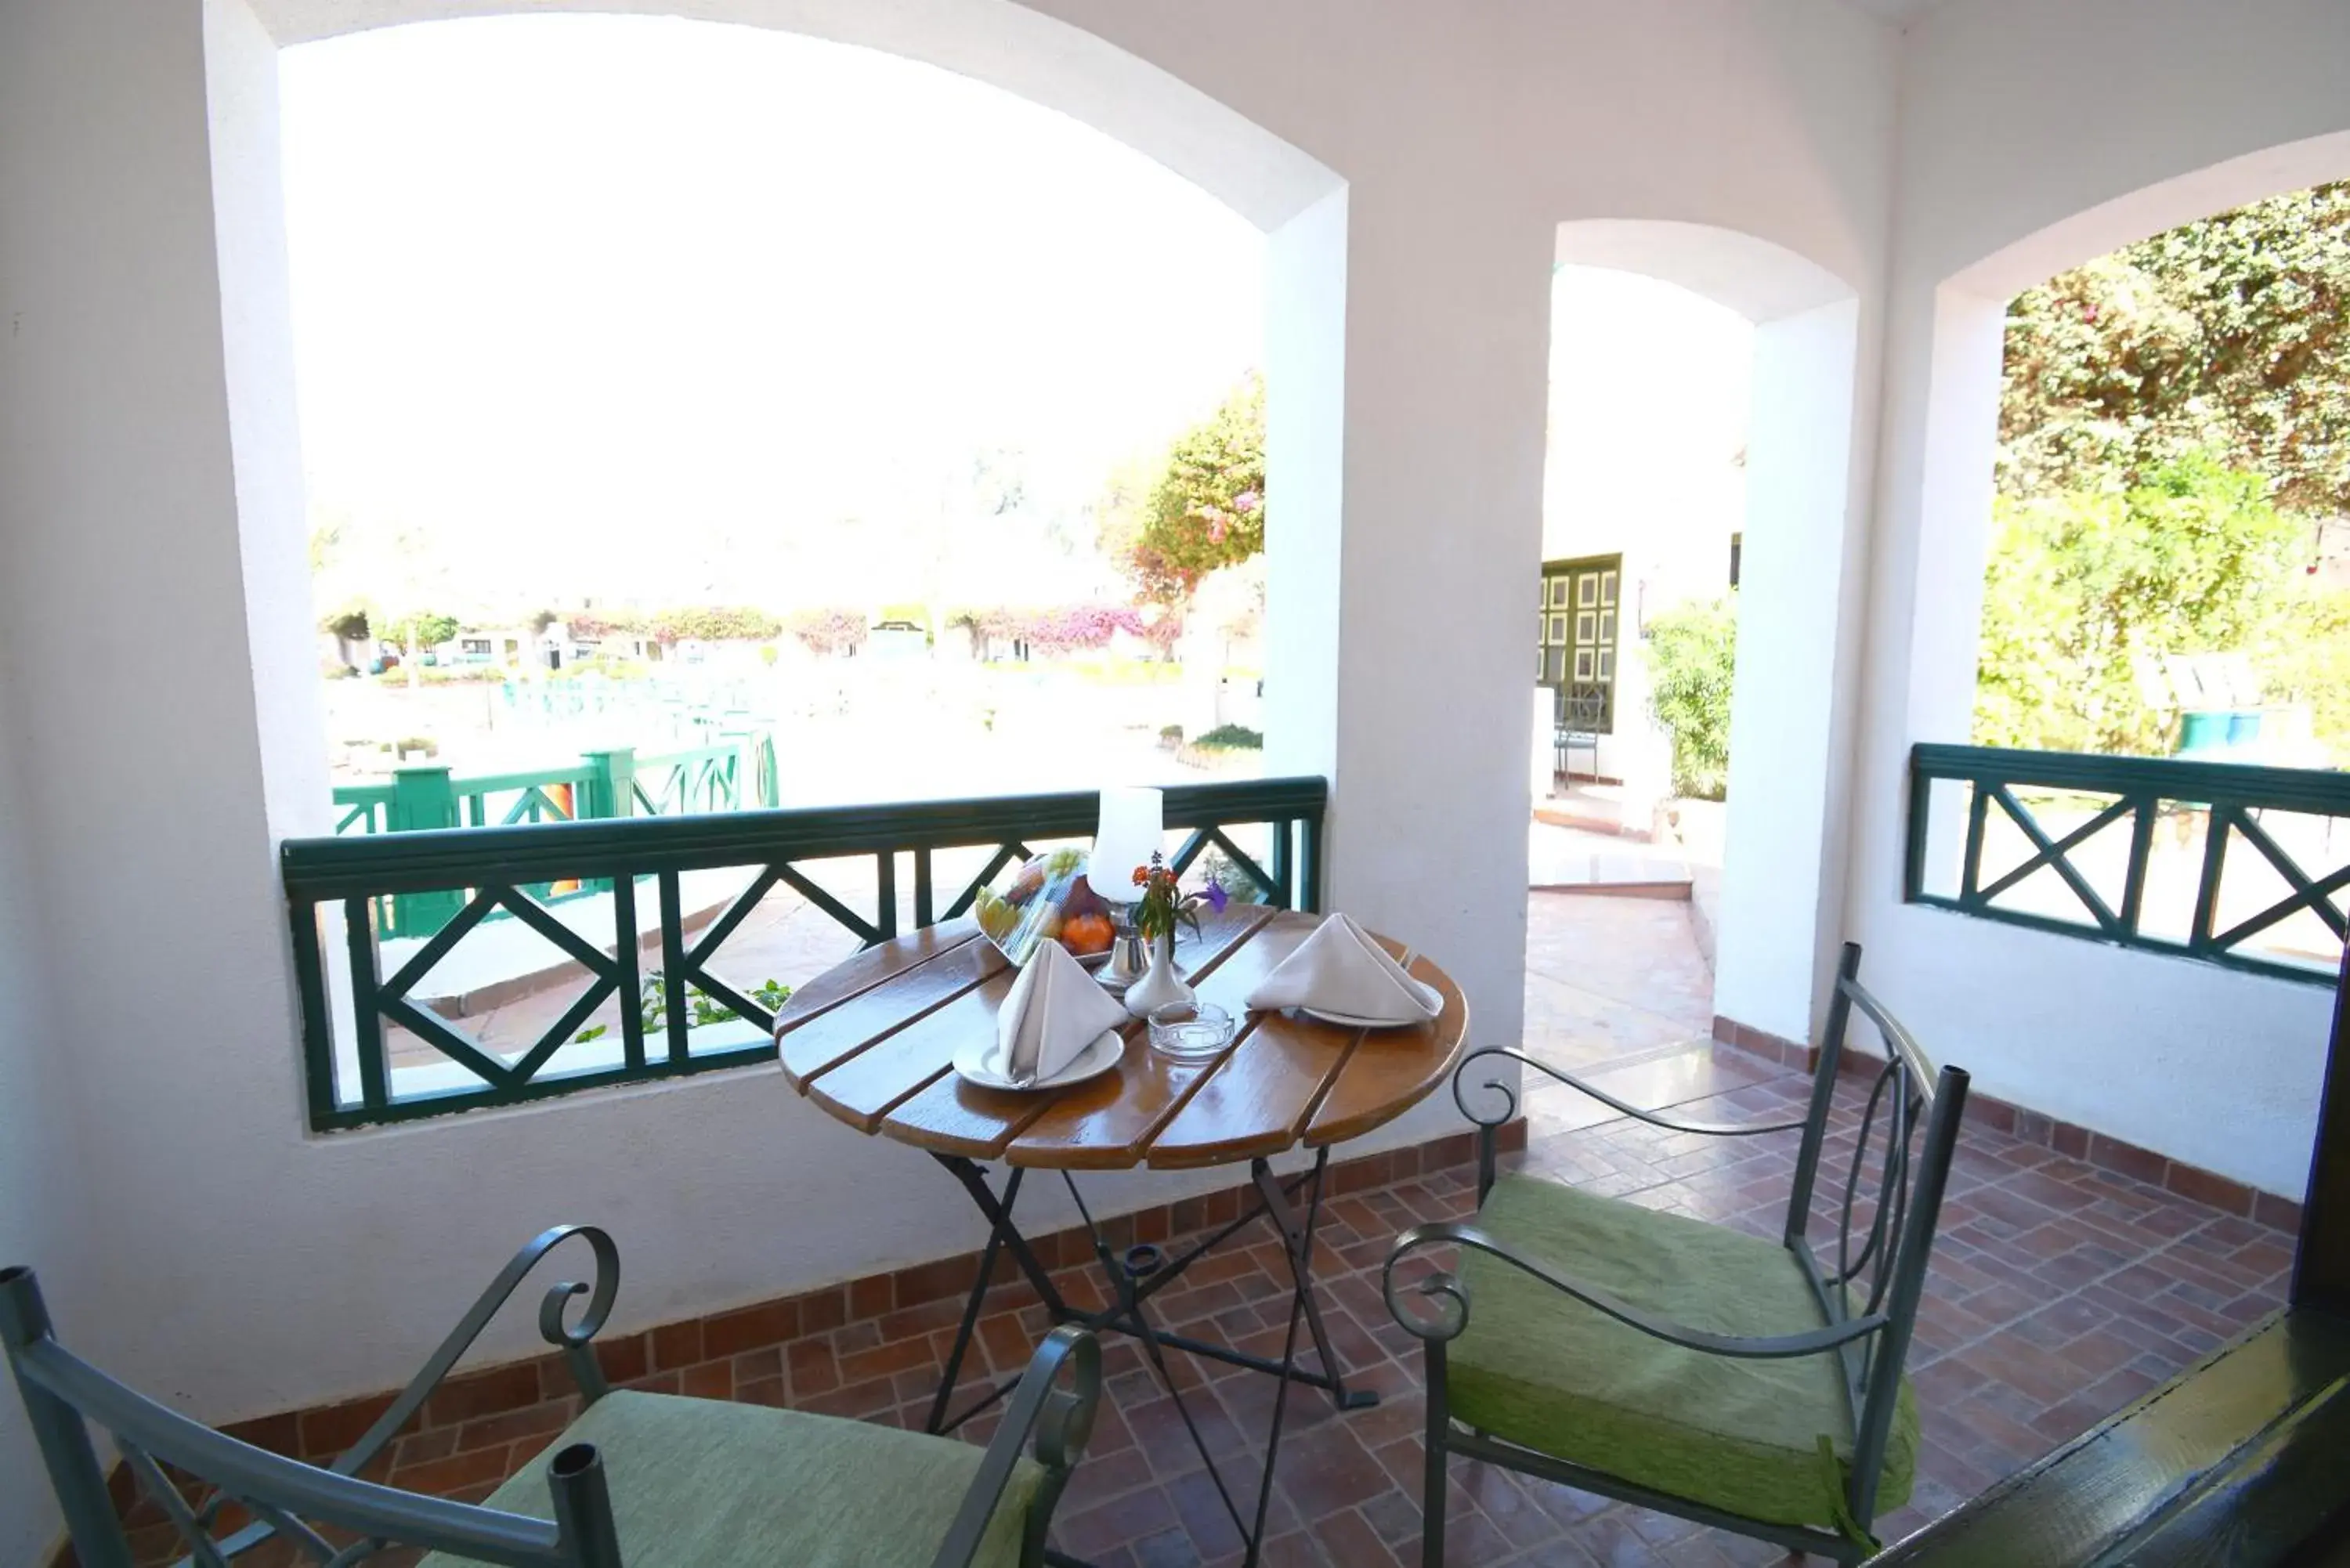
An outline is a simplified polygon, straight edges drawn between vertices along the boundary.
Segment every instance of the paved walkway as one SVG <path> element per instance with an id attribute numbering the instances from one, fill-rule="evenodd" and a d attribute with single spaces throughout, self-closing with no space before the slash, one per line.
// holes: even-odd
<path id="1" fill-rule="evenodd" d="M 1529 883 L 1536 890 L 1589 890 L 1607 887 L 1640 888 L 1659 897 L 1688 897 L 1691 866 L 1674 847 L 1653 845 L 1646 841 L 1536 821 L 1530 824 Z"/>
<path id="2" fill-rule="evenodd" d="M 1616 1064 L 1711 1036 L 1712 971 L 1701 953 L 1693 911 L 1688 901 L 1537 892 L 1529 897 L 1525 1041 L 1528 1050 L 1573 1069 Z"/>

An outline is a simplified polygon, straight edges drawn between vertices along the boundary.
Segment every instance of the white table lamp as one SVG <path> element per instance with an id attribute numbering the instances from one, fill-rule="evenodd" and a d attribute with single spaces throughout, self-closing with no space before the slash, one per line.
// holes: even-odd
<path id="1" fill-rule="evenodd" d="M 1101 790 L 1098 828 L 1089 857 L 1087 880 L 1092 891 L 1115 910 L 1116 931 L 1109 961 L 1097 973 L 1105 987 L 1121 992 L 1148 969 L 1148 956 L 1131 919 L 1139 896 L 1132 874 L 1160 850 L 1164 829 L 1162 791 L 1149 787 L 1118 787 Z"/>
<path id="2" fill-rule="evenodd" d="M 1131 877 L 1135 867 L 1147 866 L 1152 854 L 1159 850 L 1163 836 L 1163 794 L 1159 788 L 1122 787 L 1101 790 L 1099 822 L 1088 864 L 1087 880 L 1093 891 L 1107 903 L 1123 906 L 1137 901 L 1138 894 Z"/>

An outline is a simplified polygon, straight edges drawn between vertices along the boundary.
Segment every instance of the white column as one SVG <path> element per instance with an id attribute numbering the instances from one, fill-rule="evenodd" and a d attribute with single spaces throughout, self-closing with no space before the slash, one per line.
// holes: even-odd
<path id="1" fill-rule="evenodd" d="M 307 547 L 309 524 L 296 411 L 281 167 L 276 46 L 244 0 L 205 0 L 203 11 L 209 124 L 224 357 L 247 630 L 255 680 L 255 699 L 270 831 L 277 837 L 332 833 L 331 777 L 320 741 L 325 732 Z"/>
<path id="2" fill-rule="evenodd" d="M 1428 191 L 1388 192 L 1378 202 L 1358 187 L 1352 194 L 1347 286 L 1345 521 L 1339 549 L 1332 879 L 1334 905 L 1435 956 L 1464 987 L 1478 1043 L 1515 1042 L 1522 1023 L 1530 790 L 1526 753 L 1532 586 L 1539 576 L 1551 236 L 1547 223 L 1514 223 Z"/>
<path id="3" fill-rule="evenodd" d="M 1342 186 L 1268 236 L 1266 307 L 1267 467 L 1265 766 L 1269 775 L 1332 775 L 1337 764 L 1337 694 L 1340 681 L 1339 578 L 1346 452 L 1345 412 L 1348 193 Z"/>
<path id="4" fill-rule="evenodd" d="M 1846 827 L 1827 818 L 1837 755 L 1833 722 L 1846 531 L 1853 524 L 1850 482 L 1858 305 L 1846 300 L 1765 323 L 1757 328 L 1726 828 L 1715 994 L 1716 1013 L 1790 1040 L 1809 1039 L 1820 956 L 1840 938 L 1842 890 L 1829 840 Z"/>
<path id="5" fill-rule="evenodd" d="M 1465 988 L 1480 1041 L 1514 1041 L 1521 1020 L 1530 783 L 1526 749 L 1532 585 L 1538 577 L 1549 272 L 1547 233 L 1532 225 L 1514 246 L 1491 234 L 1491 218 L 1446 220 L 1339 192 L 1274 234 L 1268 305 L 1268 771 L 1323 774 L 1333 782 L 1327 859 L 1329 904 L 1432 954 Z"/>

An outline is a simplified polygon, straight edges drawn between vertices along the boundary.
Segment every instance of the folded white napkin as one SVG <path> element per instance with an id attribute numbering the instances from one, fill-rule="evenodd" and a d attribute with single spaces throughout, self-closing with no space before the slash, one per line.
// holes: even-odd
<path id="1" fill-rule="evenodd" d="M 1128 1018 L 1123 1004 L 1107 993 L 1057 940 L 1045 940 L 1028 957 L 998 1013 L 999 1064 L 1006 1076 L 1048 1078 L 1061 1071 L 1106 1031 L 1123 1025 Z"/>
<path id="2" fill-rule="evenodd" d="M 1415 980 L 1350 917 L 1339 914 L 1329 917 L 1251 992 L 1245 1005 L 1253 1011 L 1270 1011 L 1297 1007 L 1395 1023 L 1415 1023 L 1434 1018 L 1441 1010 L 1441 1001 L 1432 989 Z"/>

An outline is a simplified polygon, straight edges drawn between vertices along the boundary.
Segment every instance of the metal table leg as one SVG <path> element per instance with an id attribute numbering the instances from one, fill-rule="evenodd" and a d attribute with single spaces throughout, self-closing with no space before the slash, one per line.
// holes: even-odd
<path id="1" fill-rule="evenodd" d="M 1319 1305 L 1312 1289 L 1313 1239 L 1322 1199 L 1328 1153 L 1326 1146 L 1317 1151 L 1310 1186 L 1307 1210 L 1302 1222 L 1265 1160 L 1253 1161 L 1253 1176 L 1263 1207 L 1283 1235 L 1294 1285 L 1293 1335 L 1296 1313 L 1302 1308 L 1315 1350 L 1328 1380 L 1327 1386 L 1339 1410 L 1364 1408 L 1378 1403 L 1377 1392 L 1362 1389 L 1349 1391 L 1344 1386 L 1337 1359 L 1329 1343 Z"/>
<path id="2" fill-rule="evenodd" d="M 1013 1168 L 999 1201 L 978 1164 L 963 1157 L 934 1156 L 962 1183 L 990 1224 L 990 1234 L 926 1423 L 926 1429 L 934 1435 L 949 1433 L 1008 1395 L 1019 1381 L 1016 1376 L 1001 1384 L 963 1411 L 949 1417 L 950 1401 L 984 1303 L 1000 1251 L 1008 1250 L 1023 1274 L 1056 1323 L 1076 1318 L 1014 1221 L 1013 1213 L 1024 1175 L 1023 1168 Z"/>
<path id="3" fill-rule="evenodd" d="M 1113 1303 L 1098 1313 L 1082 1314 L 1067 1305 L 1017 1228 L 1013 1213 L 1025 1172 L 1013 1168 L 999 1199 L 978 1164 L 962 1157 L 935 1156 L 964 1187 L 990 1223 L 990 1235 L 927 1422 L 932 1433 L 949 1432 L 1002 1399 L 1018 1380 L 998 1385 L 959 1414 L 949 1415 L 950 1401 L 1000 1254 L 1006 1250 L 1055 1320 L 1127 1334 L 1141 1342 L 1147 1358 L 1181 1417 L 1246 1548 L 1244 1568 L 1255 1568 L 1261 1550 L 1289 1387 L 1295 1382 L 1327 1390 L 1342 1412 L 1378 1403 L 1375 1391 L 1346 1388 L 1312 1284 L 1314 1241 L 1323 1204 L 1328 1154 L 1323 1147 L 1308 1171 L 1284 1184 L 1263 1158 L 1251 1162 L 1255 1206 L 1168 1265 L 1142 1274 L 1116 1257 L 1068 1172 L 1063 1177 L 1087 1226 Z M 1292 1283 L 1292 1302 L 1282 1358 L 1274 1361 L 1163 1332 L 1146 1315 L 1145 1303 L 1202 1257 L 1258 1218 L 1265 1218 L 1282 1236 Z M 1243 1518 L 1167 1365 L 1164 1353 L 1169 1347 L 1273 1375 L 1279 1379 L 1253 1525 Z M 1312 1342 L 1322 1370 L 1309 1373 L 1296 1365 L 1301 1324 Z M 1085 1568 L 1061 1553 L 1047 1552 L 1047 1561 L 1069 1568 Z"/>

